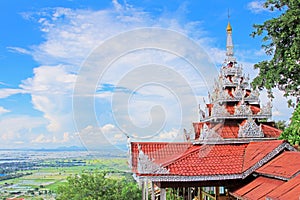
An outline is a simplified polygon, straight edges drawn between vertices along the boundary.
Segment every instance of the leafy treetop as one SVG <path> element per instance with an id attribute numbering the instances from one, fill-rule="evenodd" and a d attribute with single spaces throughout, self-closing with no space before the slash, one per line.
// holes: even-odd
<path id="1" fill-rule="evenodd" d="M 300 104 L 298 104 L 295 110 L 291 119 L 291 121 L 289 127 L 285 129 L 284 130 L 280 137 L 280 139 L 283 139 L 288 140 L 289 143 L 295 145 L 299 146 L 300 142 Z"/>
<path id="2" fill-rule="evenodd" d="M 273 56 L 271 60 L 262 61 L 254 65 L 254 68 L 259 69 L 259 73 L 252 83 L 254 87 L 258 87 L 260 89 L 266 88 L 271 96 L 272 98 L 272 89 L 277 87 L 280 90 L 284 91 L 284 96 L 296 97 L 298 103 L 300 99 L 300 22 L 300 0 L 266 0 L 265 7 L 272 11 L 274 10 L 278 10 L 282 13 L 279 17 L 270 19 L 259 25 L 257 24 L 254 25 L 255 31 L 251 34 L 253 37 L 262 36 L 263 44 L 262 46 L 268 55 Z M 292 100 L 289 100 L 289 104 L 291 105 Z"/>

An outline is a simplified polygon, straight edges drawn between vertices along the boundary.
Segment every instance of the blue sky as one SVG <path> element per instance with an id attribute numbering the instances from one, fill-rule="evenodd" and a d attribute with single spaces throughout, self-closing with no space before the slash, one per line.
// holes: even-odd
<path id="1" fill-rule="evenodd" d="M 119 93 L 124 94 L 130 93 L 129 89 L 115 83 L 124 79 L 124 74 L 131 74 L 123 68 L 137 62 L 144 66 L 145 56 L 150 59 L 150 63 L 160 63 L 166 65 L 184 65 L 183 61 L 163 52 L 147 51 L 122 57 L 115 63 L 96 87 L 93 107 L 97 122 L 89 124 L 89 114 L 80 112 L 80 119 L 87 123 L 78 127 L 74 113 L 74 86 L 83 64 L 97 47 L 109 39 L 121 33 L 143 27 L 158 27 L 176 31 L 185 35 L 200 45 L 217 68 L 221 65 L 225 57 L 226 28 L 228 20 L 228 8 L 230 12 L 230 21 L 233 28 L 233 38 L 236 59 L 244 66 L 245 71 L 252 79 L 257 72 L 253 70 L 253 64 L 267 58 L 261 49 L 261 38 L 252 39 L 249 35 L 253 30 L 252 25 L 278 15 L 263 9 L 261 1 L 223 1 L 219 0 L 205 1 L 191 1 L 168 0 L 164 1 L 136 0 L 119 1 L 115 0 L 63 0 L 59 1 L 31 0 L 12 0 L 0 2 L 0 68 L 0 148 L 21 148 L 26 147 L 35 148 L 77 145 L 98 146 L 109 144 L 126 143 L 126 138 L 122 132 L 126 127 L 127 120 L 132 120 L 135 125 L 144 128 L 158 120 L 166 122 L 160 133 L 153 136 L 156 140 L 169 140 L 181 134 L 183 128 L 190 130 L 192 121 L 197 121 L 197 105 L 190 102 L 186 102 L 178 107 L 179 110 L 195 110 L 195 114 L 187 118 L 177 119 L 176 114 L 173 110 L 177 106 L 176 101 L 171 98 L 172 94 L 164 91 L 156 85 L 142 91 L 142 95 L 129 99 L 133 104 L 128 106 L 130 115 L 127 119 L 121 108 L 113 106 L 123 104 L 117 100 L 112 105 L 112 96 Z M 291 110 L 284 106 L 286 101 L 280 92 L 275 91 L 276 98 L 273 103 L 273 120 L 288 120 Z M 200 99 L 207 95 L 207 91 L 202 91 L 200 86 L 196 91 L 196 96 Z M 264 92 L 261 97 L 263 102 L 268 101 Z M 187 77 L 195 78 L 189 72 L 185 72 Z M 183 123 L 179 126 L 175 125 L 178 120 Z M 163 74 L 167 76 L 170 71 L 166 70 Z M 165 106 L 162 111 L 157 105 Z M 152 91 L 157 91 L 156 97 Z M 148 99 L 149 94 L 154 95 Z M 149 76 L 154 75 L 149 72 Z"/>

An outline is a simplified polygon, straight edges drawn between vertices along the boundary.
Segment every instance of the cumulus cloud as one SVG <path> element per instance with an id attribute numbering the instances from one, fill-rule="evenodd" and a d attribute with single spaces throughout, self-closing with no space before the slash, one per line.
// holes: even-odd
<path id="1" fill-rule="evenodd" d="M 72 103 L 74 95 L 74 88 L 83 63 L 94 50 L 99 46 L 115 36 L 126 31 L 143 27 L 159 27 L 177 31 L 188 36 L 193 36 L 199 44 L 204 46 L 216 63 L 223 62 L 225 54 L 224 50 L 209 47 L 210 38 L 206 38 L 201 28 L 201 22 L 186 22 L 179 19 L 180 12 L 175 15 L 162 15 L 155 18 L 148 13 L 139 8 L 121 4 L 117 1 L 113 0 L 113 8 L 101 10 L 93 10 L 62 8 L 45 9 L 38 13 L 22 13 L 26 19 L 36 20 L 40 27 L 45 37 L 43 42 L 27 49 L 16 47 L 8 47 L 12 51 L 31 55 L 41 65 L 33 70 L 33 76 L 23 80 L 18 89 L 4 88 L 0 89 L 0 98 L 5 98 L 18 93 L 29 94 L 34 108 L 42 113 L 43 117 L 38 120 L 39 124 L 30 120 L 26 121 L 28 127 L 37 127 L 44 126 L 47 130 L 25 140 L 34 144 L 65 143 L 76 141 L 76 131 L 86 145 L 97 146 L 107 144 L 114 145 L 126 142 L 126 137 L 123 132 L 132 134 L 137 137 L 150 135 L 154 133 L 153 138 L 161 141 L 180 134 L 181 127 L 175 125 L 180 124 L 190 127 L 192 121 L 197 120 L 197 104 L 189 97 L 178 103 L 178 96 L 185 95 L 201 100 L 198 96 L 205 96 L 207 92 L 206 83 L 191 68 L 186 62 L 170 52 L 149 51 L 135 52 L 130 52 L 117 58 L 111 64 L 102 77 L 96 73 L 97 65 L 88 74 L 92 77 L 86 77 L 86 84 L 83 88 L 93 87 L 95 92 L 91 95 L 95 98 L 90 107 L 96 111 L 91 114 L 84 110 L 79 113 L 82 126 L 73 123 L 73 108 Z M 151 76 L 157 78 L 164 78 L 162 84 L 149 87 L 145 85 L 136 85 L 144 79 Z M 169 66 L 158 74 L 155 70 L 146 70 L 142 75 L 137 69 L 144 66 L 151 66 L 151 64 Z M 2 135 L 3 139 L 22 138 L 21 130 L 17 127 Z M 150 129 L 146 132 L 141 131 L 156 121 L 166 123 L 163 130 Z M 99 82 L 93 85 L 89 82 L 95 75 Z M 128 121 L 132 122 L 138 129 L 128 128 Z M 252 2 L 249 7 L 258 9 L 257 2 Z M 196 90 L 187 95 L 188 86 Z M 120 49 L 117 43 L 109 48 Z M 181 112 L 188 112 L 193 114 L 181 115 Z M 11 122 L 6 128 L 16 126 Z M 117 123 L 113 120 L 116 115 L 118 119 Z M 103 87 L 107 84 L 112 86 L 111 88 Z M 128 101 L 124 102 L 122 97 L 126 97 Z M 188 83 L 183 86 L 178 83 Z M 96 121 L 89 120 L 95 117 Z M 115 98 L 114 104 L 110 102 Z"/>
<path id="2" fill-rule="evenodd" d="M 72 139 L 73 140 L 71 144 L 73 145 L 77 143 L 74 143 L 74 138 L 71 138 L 72 136 L 70 138 L 70 134 L 66 132 L 62 134 L 64 135 L 58 137 L 54 135 L 44 134 L 40 134 L 32 139 L 30 142 L 30 143 L 35 144 L 52 144 L 50 145 L 57 144 L 68 144 L 68 142 Z"/>
<path id="3" fill-rule="evenodd" d="M 31 94 L 33 107 L 42 112 L 44 118 L 48 120 L 47 130 L 51 133 L 66 132 L 70 132 L 74 131 L 74 124 L 72 124 L 72 93 L 77 74 L 81 64 L 95 47 L 104 42 L 112 36 L 128 30 L 140 27 L 160 27 L 169 28 L 185 34 L 195 33 L 196 28 L 200 24 L 193 22 L 182 23 L 175 18 L 162 16 L 154 20 L 147 12 L 127 5 L 122 5 L 114 0 L 114 8 L 98 11 L 62 8 L 49 9 L 45 12 L 38 13 L 27 17 L 36 19 L 45 35 L 45 42 L 31 48 L 31 55 L 42 65 L 34 69 L 34 76 L 23 81 L 20 86 L 23 91 Z M 145 104 L 135 104 L 136 108 L 132 107 L 131 111 L 132 117 L 140 125 L 145 122 L 145 117 L 141 115 L 141 109 L 144 109 Z M 119 66 L 116 71 L 109 67 L 110 76 L 106 76 L 106 83 L 117 85 L 118 80 L 123 76 Z M 148 63 L 157 62 L 161 62 L 162 58 L 169 61 L 169 65 L 179 62 L 173 59 L 174 56 L 162 55 L 155 58 L 158 54 L 152 53 L 148 53 Z M 141 60 L 145 60 L 145 54 L 138 56 L 134 55 L 125 57 L 126 62 L 119 64 L 124 69 L 128 69 L 124 65 L 141 64 Z M 93 95 L 99 98 L 104 97 L 108 100 L 115 91 L 102 91 Z M 42 135 L 34 141 L 47 142 L 54 140 Z M 187 80 L 198 80 L 192 72 L 184 75 Z M 154 90 L 147 90 L 140 91 L 140 95 L 149 95 Z M 112 138 L 112 143 L 121 138 L 120 131 Z M 103 109 L 108 109 L 100 102 L 99 110 L 103 113 Z M 170 116 L 175 116 L 179 113 L 169 108 L 167 109 L 173 112 Z M 11 47 L 11 49 L 21 52 L 27 52 L 22 49 Z M 109 119 L 100 120 L 102 128 L 107 128 L 103 122 Z M 153 118 L 160 119 L 159 113 L 154 113 Z M 185 101 L 183 107 L 190 106 L 192 103 Z M 89 116 L 84 113 L 79 113 L 88 120 Z M 190 123 L 192 115 L 188 118 L 183 118 Z M 91 127 L 97 127 L 97 124 L 91 123 Z M 181 88 L 174 83 L 177 83 L 173 81 L 174 87 Z M 164 98 L 164 100 L 170 102 L 170 98 Z M 197 83 L 197 85 L 205 85 L 202 83 Z M 126 124 L 124 120 L 121 126 Z M 184 92 L 184 87 L 180 89 Z M 168 97 L 164 93 L 162 96 Z M 157 103 L 157 100 L 151 103 Z M 112 133 L 117 130 L 111 130 Z M 172 103 L 167 106 L 171 107 Z M 105 133 L 105 129 L 101 130 Z"/>
<path id="4" fill-rule="evenodd" d="M 15 116 L 12 118 L 13 117 L 2 118 L 0 121 L 0 129 L 1 147 L 4 148 L 11 148 L 11 143 L 13 143 L 16 141 L 22 141 L 25 143 L 29 143 L 31 139 L 30 138 L 35 136 L 34 132 L 35 132 L 43 128 L 47 123 L 47 121 L 42 118 L 37 117 L 23 116 Z"/>
<path id="5" fill-rule="evenodd" d="M 127 136 L 122 133 L 122 131 L 112 124 L 106 124 L 100 127 L 90 126 L 92 125 L 90 125 L 82 129 L 78 134 L 82 140 L 84 145 L 89 149 L 97 149 L 105 147 L 114 147 L 115 145 L 122 144 L 126 143 L 127 139 Z"/>
<path id="6" fill-rule="evenodd" d="M 45 119 L 46 119 L 50 122 L 47 126 L 48 131 L 53 132 L 63 132 L 70 131 L 70 128 L 73 126 L 71 110 L 72 108 L 72 100 L 71 95 L 73 90 L 73 86 L 77 76 L 73 74 L 69 71 L 67 66 L 61 65 L 56 66 L 41 66 L 34 69 L 34 76 L 23 81 L 23 83 L 19 86 L 25 91 L 31 94 L 32 102 L 34 108 L 42 112 Z"/>
<path id="7" fill-rule="evenodd" d="M 249 2 L 247 5 L 247 8 L 253 13 L 259 13 L 269 11 L 264 5 L 264 1 L 251 1 L 253 2 Z"/>

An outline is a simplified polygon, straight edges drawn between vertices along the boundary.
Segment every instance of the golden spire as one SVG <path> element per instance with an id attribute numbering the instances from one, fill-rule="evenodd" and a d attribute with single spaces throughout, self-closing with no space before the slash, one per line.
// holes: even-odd
<path id="1" fill-rule="evenodd" d="M 228 10 L 228 24 L 226 29 L 227 33 L 226 49 L 226 54 L 228 62 L 229 61 L 235 61 L 233 49 L 232 33 L 232 29 L 229 19 L 230 17 L 229 12 L 229 8 Z"/>
<path id="2" fill-rule="evenodd" d="M 232 28 L 229 21 L 228 22 L 227 29 L 226 27 L 227 32 L 232 32 Z"/>
<path id="3" fill-rule="evenodd" d="M 232 27 L 231 27 L 229 19 L 230 19 L 230 15 L 229 8 L 228 9 L 228 24 L 226 30 L 228 32 L 232 32 Z"/>

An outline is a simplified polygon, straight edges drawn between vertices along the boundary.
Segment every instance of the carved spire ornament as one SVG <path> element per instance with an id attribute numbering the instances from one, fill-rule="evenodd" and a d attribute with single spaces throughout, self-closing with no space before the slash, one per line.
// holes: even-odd
<path id="1" fill-rule="evenodd" d="M 243 137 L 250 138 L 264 137 L 264 132 L 263 134 L 261 126 L 258 126 L 252 118 L 248 118 L 245 124 L 242 127 L 241 125 L 239 126 L 238 137 L 243 138 Z"/>

